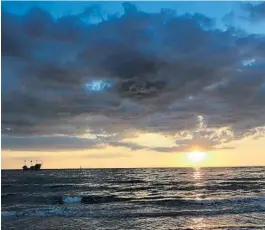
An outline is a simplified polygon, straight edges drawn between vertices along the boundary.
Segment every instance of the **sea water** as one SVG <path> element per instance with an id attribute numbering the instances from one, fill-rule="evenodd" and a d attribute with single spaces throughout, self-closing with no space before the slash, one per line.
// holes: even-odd
<path id="1" fill-rule="evenodd" d="M 247 167 L 243 168 L 202 168 L 198 169 L 188 168 L 153 168 L 131 169 L 90 169 L 29 171 L 25 172 L 21 170 L 2 170 L 2 229 L 102 229 L 244 229 L 265 229 L 265 167 Z"/>

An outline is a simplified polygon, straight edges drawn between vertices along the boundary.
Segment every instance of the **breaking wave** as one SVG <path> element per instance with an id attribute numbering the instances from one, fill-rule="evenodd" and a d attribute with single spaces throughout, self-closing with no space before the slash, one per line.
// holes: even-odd
<path id="1" fill-rule="evenodd" d="M 150 204 L 154 204 L 160 206 L 174 207 L 181 206 L 193 206 L 222 205 L 233 205 L 247 203 L 254 203 L 265 204 L 265 197 L 238 197 L 226 199 L 186 199 L 179 196 L 164 196 L 158 195 L 142 197 L 128 196 L 124 197 L 116 195 L 56 195 L 58 196 L 50 195 L 40 196 L 36 195 L 26 196 L 18 196 L 15 194 L 2 194 L 2 199 L 6 201 L 18 202 L 22 201 L 33 205 L 39 204 L 48 205 L 59 205 L 75 203 L 90 204 L 98 204 L 118 202 L 126 202 L 143 204 L 145 205 Z"/>
<path id="2" fill-rule="evenodd" d="M 63 201 L 65 203 L 77 203 L 81 202 L 82 197 L 74 196 L 68 196 L 64 198 Z"/>

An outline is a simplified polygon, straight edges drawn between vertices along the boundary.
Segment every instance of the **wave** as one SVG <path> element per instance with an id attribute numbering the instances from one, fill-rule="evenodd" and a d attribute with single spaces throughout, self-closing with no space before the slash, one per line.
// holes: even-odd
<path id="1" fill-rule="evenodd" d="M 203 216 L 233 215 L 234 214 L 259 213 L 265 212 L 265 207 L 253 208 L 249 207 L 233 209 L 221 209 L 215 210 L 217 209 L 211 210 L 185 210 L 153 212 L 142 212 L 139 208 L 136 212 L 135 208 L 133 211 L 129 210 L 125 210 L 121 212 L 115 209 L 111 211 L 107 210 L 95 211 L 94 213 L 91 209 L 88 209 L 84 207 L 78 208 L 70 208 L 66 209 L 61 207 L 45 208 L 34 208 L 17 211 L 2 211 L 1 214 L 2 217 L 24 217 L 29 216 L 42 217 L 53 216 L 76 217 L 82 217 L 105 218 L 119 218 L 117 219 L 124 218 L 148 218 L 167 217 L 190 216 L 194 216 L 198 217 Z"/>
<path id="2" fill-rule="evenodd" d="M 265 181 L 222 181 L 224 182 L 220 182 L 217 184 L 224 185 L 247 185 L 245 186 L 254 185 L 264 185 L 265 183 Z"/>
<path id="3" fill-rule="evenodd" d="M 89 204 L 102 203 L 119 202 L 132 200 L 132 198 L 123 197 L 119 197 L 115 195 L 111 195 L 109 196 L 86 196 L 82 197 L 81 202 L 82 203 Z"/>
<path id="4" fill-rule="evenodd" d="M 140 187 L 135 187 L 119 188 L 115 188 L 117 191 L 122 192 L 132 192 L 139 191 L 143 191 L 151 189 L 157 189 L 157 187 L 153 186 L 142 186 Z"/>
<path id="5" fill-rule="evenodd" d="M 241 197 L 236 198 L 224 199 L 192 199 L 172 198 L 168 198 L 158 197 L 158 199 L 155 199 L 151 200 L 151 199 L 147 197 L 148 198 L 142 198 L 137 200 L 133 200 L 132 202 L 139 203 L 153 204 L 161 206 L 171 207 L 186 206 L 184 207 L 199 206 L 204 206 L 223 205 L 227 205 L 231 206 L 234 205 L 247 203 L 248 204 L 252 203 L 261 204 L 265 203 L 265 198 L 261 197 L 247 197 L 239 198 Z"/>
<path id="6" fill-rule="evenodd" d="M 19 213 L 18 212 L 14 211 L 1 211 L 1 216 L 4 217 L 10 217 L 15 216 Z"/>
<path id="7" fill-rule="evenodd" d="M 239 189 L 243 190 L 262 189 L 264 188 L 264 184 L 256 183 L 245 183 L 241 182 L 237 183 L 238 182 L 233 183 L 229 183 L 223 182 L 225 183 L 222 183 L 214 185 L 196 185 L 180 186 L 182 185 L 176 186 L 171 186 L 173 185 L 163 188 L 168 191 L 174 190 L 181 191 L 196 191 L 200 190 L 217 191 L 235 191 Z"/>
<path id="8" fill-rule="evenodd" d="M 3 188 L 7 188 L 13 186 L 13 184 L 2 184 L 1 187 Z"/>
<path id="9" fill-rule="evenodd" d="M 70 184 L 55 184 L 57 185 L 52 185 L 48 187 L 52 189 L 55 188 L 66 188 L 70 187 L 68 188 L 76 187 L 76 185 Z"/>
<path id="10" fill-rule="evenodd" d="M 135 184 L 142 183 L 146 183 L 148 182 L 140 179 L 133 179 L 131 180 L 110 180 L 106 181 L 107 183 L 120 184 L 133 184 L 137 183 Z"/>
<path id="11" fill-rule="evenodd" d="M 77 195 L 39 195 L 33 194 L 29 195 L 23 194 L 13 194 L 9 193 L 11 194 L 2 194 L 1 198 L 5 203 L 4 202 L 5 205 L 16 204 L 21 203 L 19 204 L 38 205 L 61 205 L 69 203 L 73 203 L 94 204 L 106 203 L 117 202 L 124 202 L 132 200 L 132 198 L 126 197 L 120 197 L 116 195 L 109 195 L 105 196 L 97 195 L 89 195 L 85 196 Z"/>
<path id="12" fill-rule="evenodd" d="M 82 198 L 83 197 L 75 196 L 68 196 L 64 198 L 63 201 L 65 203 L 77 203 L 81 202 Z"/>
<path id="13" fill-rule="evenodd" d="M 11 203 L 18 204 L 39 205 L 54 205 L 85 204 L 89 205 L 92 204 L 117 203 L 127 202 L 141 205 L 154 205 L 166 207 L 194 207 L 199 208 L 203 207 L 220 206 L 225 207 L 249 204 L 260 205 L 265 205 L 265 197 L 239 197 L 220 199 L 186 199 L 180 196 L 168 196 L 158 195 L 142 197 L 133 197 L 135 196 L 124 197 L 116 195 L 56 195 L 49 195 L 37 196 L 33 195 L 29 196 L 21 195 L 18 196 L 14 194 L 2 194 L 2 199 L 3 197 L 7 205 Z"/>
<path id="14" fill-rule="evenodd" d="M 2 200 L 4 198 L 16 196 L 18 194 L 14 193 L 2 193 L 1 196 Z"/>
<path id="15" fill-rule="evenodd" d="M 116 195 L 101 196 L 99 195 L 80 196 L 76 196 L 70 195 L 72 196 L 56 196 L 52 197 L 53 202 L 52 204 L 76 203 L 91 204 L 109 203 L 114 202 L 128 202 L 139 203 L 144 204 L 144 203 L 160 205 L 165 206 L 170 206 L 193 205 L 218 205 L 225 204 L 229 205 L 246 203 L 249 204 L 254 202 L 261 204 L 265 203 L 265 198 L 261 197 L 239 197 L 223 199 L 184 199 L 178 196 L 169 197 L 167 196 L 153 196 L 137 198 L 133 197 L 120 197 Z"/>
<path id="16" fill-rule="evenodd" d="M 121 202 L 128 201 L 132 200 L 132 198 L 124 197 L 119 197 L 115 195 L 104 196 L 96 195 L 92 195 L 88 196 L 58 196 L 52 197 L 52 204 L 57 204 L 74 203 L 93 204 L 107 203 L 116 202 Z"/>
<path id="17" fill-rule="evenodd" d="M 247 181 L 258 181 L 265 180 L 265 177 L 254 177 L 256 178 L 252 177 L 242 177 L 240 178 L 235 178 L 225 179 L 228 181 L 238 181 L 242 182 Z"/>

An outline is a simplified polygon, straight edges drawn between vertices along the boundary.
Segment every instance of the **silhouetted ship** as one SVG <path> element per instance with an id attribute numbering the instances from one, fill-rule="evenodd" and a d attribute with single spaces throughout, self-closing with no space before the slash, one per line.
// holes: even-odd
<path id="1" fill-rule="evenodd" d="M 32 161 L 31 160 L 31 165 L 29 168 L 26 164 L 26 162 L 25 160 L 25 165 L 22 167 L 23 171 L 34 170 L 40 170 L 42 165 L 42 163 L 37 163 L 37 161 L 35 165 L 32 165 Z"/>

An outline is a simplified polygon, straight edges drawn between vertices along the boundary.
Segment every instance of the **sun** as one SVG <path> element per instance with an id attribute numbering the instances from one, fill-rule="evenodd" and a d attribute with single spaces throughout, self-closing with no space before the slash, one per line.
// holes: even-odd
<path id="1" fill-rule="evenodd" d="M 188 152 L 188 157 L 192 162 L 197 163 L 202 162 L 205 157 L 205 153 L 204 152 L 194 151 L 189 153 Z"/>

